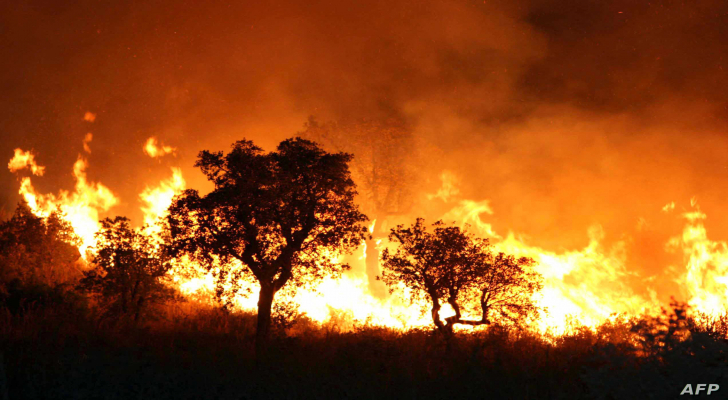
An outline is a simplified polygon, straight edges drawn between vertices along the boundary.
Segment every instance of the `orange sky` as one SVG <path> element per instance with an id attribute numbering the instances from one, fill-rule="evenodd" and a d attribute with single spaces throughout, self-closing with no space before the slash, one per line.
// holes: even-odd
<path id="1" fill-rule="evenodd" d="M 15 148 L 33 149 L 47 173 L 33 182 L 42 193 L 73 187 L 70 168 L 91 131 L 88 179 L 102 182 L 123 200 L 111 211 L 142 222 L 137 193 L 169 175 L 169 166 L 181 166 L 190 187 L 203 186 L 203 176 L 191 167 L 199 149 L 225 150 L 233 141 L 247 137 L 268 148 L 299 131 L 310 114 L 324 121 L 343 118 L 397 118 L 411 125 L 421 147 L 401 150 L 426 153 L 417 161 L 419 197 L 437 191 L 443 170 L 451 171 L 460 179 L 460 198 L 490 201 L 494 214 L 487 217 L 497 233 L 520 233 L 532 244 L 556 251 L 587 246 L 589 226 L 602 224 L 607 244 L 629 237 L 633 268 L 655 274 L 669 261 L 662 251 L 667 238 L 679 234 L 684 221 L 660 211 L 665 204 L 675 200 L 677 212 L 688 208 L 694 195 L 708 216 L 706 226 L 712 238 L 728 240 L 728 214 L 725 210 L 728 170 L 728 4 L 722 1 L 675 2 L 593 1 L 324 1 L 228 2 L 214 1 L 182 3 L 177 1 L 107 2 L 80 1 L 65 5 L 55 1 L 4 2 L 0 7 L 0 151 L 9 161 Z M 9 211 L 18 200 L 16 175 L 0 172 L 0 204 Z M 151 135 L 176 149 L 175 155 L 153 160 L 141 150 Z M 432 202 L 417 209 L 431 218 L 439 217 L 450 205 Z M 90 111 L 96 119 L 83 118 Z"/>

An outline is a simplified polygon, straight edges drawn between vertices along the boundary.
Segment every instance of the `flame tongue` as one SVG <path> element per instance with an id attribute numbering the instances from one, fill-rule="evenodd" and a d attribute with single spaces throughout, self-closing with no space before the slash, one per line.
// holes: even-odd
<path id="1" fill-rule="evenodd" d="M 150 137 L 146 142 L 143 148 L 144 152 L 150 157 L 154 158 L 158 158 L 170 154 L 175 155 L 176 148 L 169 146 L 163 145 L 159 143 L 156 137 Z"/>
<path id="2" fill-rule="evenodd" d="M 164 216 L 174 196 L 184 190 L 186 186 L 186 182 L 183 177 L 181 169 L 177 168 L 172 168 L 172 177 L 159 183 L 158 187 L 146 187 L 139 197 L 143 203 L 142 210 L 144 213 L 144 225 L 154 226 L 158 219 Z"/>
<path id="3" fill-rule="evenodd" d="M 95 242 L 94 234 L 99 230 L 99 213 L 105 212 L 116 205 L 119 201 L 112 191 L 100 183 L 88 182 L 86 174 L 87 162 L 80 154 L 73 167 L 73 172 L 76 182 L 74 192 L 62 190 L 57 195 L 51 194 L 39 194 L 32 185 L 31 178 L 27 177 L 22 178 L 19 192 L 35 214 L 44 217 L 57 210 L 61 210 L 82 240 L 82 244 L 79 250 L 84 258 L 87 249 L 94 246 Z M 9 169 L 13 172 L 17 172 L 21 169 L 27 167 L 36 175 L 41 175 L 45 168 L 36 164 L 32 155 L 27 158 L 28 153 L 16 148 L 16 155 L 9 164 Z"/>
<path id="4" fill-rule="evenodd" d="M 682 250 L 686 265 L 686 269 L 682 279 L 689 299 L 688 303 L 695 311 L 712 315 L 718 315 L 723 313 L 728 302 L 728 243 L 721 241 L 713 241 L 709 239 L 703 222 L 707 217 L 699 208 L 695 200 L 693 200 L 694 211 L 681 214 L 688 221 L 681 235 L 672 238 L 668 243 L 668 249 L 677 250 Z"/>
<path id="5" fill-rule="evenodd" d="M 607 249 L 603 243 L 604 234 L 600 225 L 589 229 L 589 243 L 584 249 L 556 252 L 529 245 L 511 232 L 504 236 L 497 234 L 491 225 L 481 220 L 481 216 L 495 214 L 489 202 L 458 199 L 459 192 L 456 177 L 443 173 L 443 189 L 427 198 L 431 201 L 440 201 L 453 205 L 442 219 L 470 225 L 475 234 L 492 239 L 496 251 L 536 259 L 537 271 L 545 277 L 545 287 L 536 300 L 549 311 L 536 328 L 542 331 L 565 332 L 570 318 L 593 327 L 617 313 L 634 315 L 657 308 L 655 288 L 648 288 L 649 299 L 636 294 L 626 282 L 629 275 L 626 242 L 618 242 Z M 299 304 L 301 310 L 320 323 L 337 313 L 349 319 L 397 328 L 428 326 L 432 322 L 419 310 L 430 308 L 427 304 L 408 304 L 406 287 L 400 291 L 404 295 L 380 299 L 371 295 L 366 274 L 366 250 L 358 259 L 348 262 L 355 267 L 340 279 L 323 279 L 317 291 L 299 290 L 290 299 Z M 713 315 L 723 312 L 728 299 L 728 243 L 709 240 L 703 222 L 706 217 L 694 200 L 690 203 L 694 210 L 681 215 L 687 222 L 681 235 L 673 237 L 666 245 L 667 251 L 682 251 L 685 263 L 684 272 L 674 278 L 686 287 L 689 303 L 695 310 Z M 95 244 L 94 235 L 99 228 L 99 216 L 120 202 L 112 191 L 101 183 L 88 181 L 86 173 L 87 160 L 81 154 L 72 167 L 76 183 L 73 192 L 61 190 L 56 194 L 38 194 L 29 176 L 20 178 L 20 193 L 36 215 L 46 216 L 57 209 L 62 210 L 83 242 L 80 248 L 82 254 Z M 146 234 L 158 236 L 160 227 L 154 223 L 164 216 L 174 196 L 186 188 L 186 183 L 180 168 L 172 168 L 172 176 L 151 187 L 146 187 L 140 194 Z M 186 294 L 212 293 L 215 283 L 212 276 L 183 258 L 179 260 L 173 279 Z M 11 171 L 17 173 L 26 168 L 35 176 L 42 176 L 45 170 L 30 152 L 17 149 L 8 166 Z M 255 309 L 257 296 L 252 292 L 250 296 L 236 298 L 235 303 L 243 309 Z M 152 158 L 172 152 L 171 147 L 158 147 L 154 140 L 155 153 L 145 150 Z M 675 203 L 670 203 L 662 209 L 667 213 L 675 210 Z M 87 153 L 91 135 L 87 135 L 84 141 Z M 386 246 L 390 244 L 380 241 L 375 245 Z M 673 266 L 666 271 L 681 271 Z M 376 221 L 368 229 L 373 233 Z"/>
<path id="6" fill-rule="evenodd" d="M 29 168 L 34 175 L 41 176 L 44 174 L 45 168 L 44 166 L 39 166 L 35 161 L 35 156 L 29 151 L 24 151 L 17 147 L 14 151 L 14 156 L 8 164 L 8 167 L 11 172 L 16 172 L 25 168 Z"/>

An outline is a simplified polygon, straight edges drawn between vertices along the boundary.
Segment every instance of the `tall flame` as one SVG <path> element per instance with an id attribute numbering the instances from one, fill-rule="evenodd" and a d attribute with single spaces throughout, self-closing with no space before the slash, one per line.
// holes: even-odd
<path id="1" fill-rule="evenodd" d="M 602 322 L 615 313 L 635 315 L 645 312 L 654 312 L 656 303 L 654 291 L 650 299 L 636 295 L 625 281 L 630 274 L 627 269 L 624 242 L 619 242 L 610 249 L 605 249 L 601 243 L 604 235 L 601 226 L 593 226 L 589 231 L 589 244 L 583 249 L 558 253 L 530 246 L 519 240 L 511 232 L 505 240 L 496 245 L 497 250 L 520 256 L 531 257 L 537 262 L 536 269 L 545 279 L 544 290 L 536 296 L 540 305 L 547 308 L 548 312 L 540 322 L 540 330 L 551 329 L 561 333 L 566 327 L 566 322 L 571 318 L 576 319 L 582 324 L 592 327 Z"/>
<path id="2" fill-rule="evenodd" d="M 163 217 L 166 213 L 168 208 L 171 204 L 173 197 L 185 189 L 186 185 L 181 169 L 177 168 L 172 168 L 172 177 L 166 180 L 161 181 L 157 187 L 146 187 L 139 196 L 144 205 L 141 208 L 144 214 L 144 225 L 153 226 L 159 218 Z"/>
<path id="3" fill-rule="evenodd" d="M 544 289 L 534 299 L 549 311 L 535 329 L 563 332 L 570 317 L 593 327 L 616 313 L 635 315 L 644 312 L 653 312 L 659 305 L 655 288 L 648 288 L 647 295 L 637 295 L 627 283 L 628 278 L 637 276 L 629 268 L 627 241 L 620 241 L 608 247 L 604 243 L 604 233 L 601 226 L 595 225 L 588 230 L 589 243 L 585 248 L 557 252 L 533 246 L 513 232 L 503 235 L 496 232 L 491 224 L 484 220 L 495 213 L 489 201 L 477 201 L 458 198 L 457 177 L 450 173 L 442 173 L 443 188 L 427 199 L 431 201 L 442 201 L 452 206 L 440 216 L 447 222 L 453 221 L 492 241 L 496 251 L 533 258 L 537 264 L 536 269 L 545 279 Z M 365 270 L 366 251 L 357 259 L 348 259 L 354 268 L 339 279 L 326 278 L 318 286 L 318 290 L 298 290 L 291 299 L 299 304 L 301 310 L 317 321 L 327 321 L 335 310 L 351 319 L 398 328 L 407 328 L 430 325 L 429 318 L 418 311 L 428 305 L 408 304 L 406 288 L 402 288 L 404 295 L 380 299 L 371 295 Z M 682 234 L 671 238 L 665 246 L 665 251 L 682 252 L 685 264 L 684 270 L 672 265 L 667 270 L 678 271 L 674 279 L 684 285 L 689 303 L 695 310 L 711 314 L 721 313 L 728 302 L 728 243 L 710 240 L 703 223 L 707 217 L 692 198 L 693 210 L 680 215 L 687 221 Z M 37 215 L 44 216 L 58 209 L 64 212 L 76 232 L 83 239 L 82 254 L 94 244 L 94 234 L 99 228 L 99 215 L 118 203 L 119 199 L 103 184 L 89 181 L 86 174 L 87 160 L 80 155 L 72 168 L 76 183 L 73 192 L 62 190 L 55 194 L 40 194 L 34 188 L 30 177 L 20 178 L 20 193 Z M 170 177 L 144 189 L 139 195 L 147 235 L 158 235 L 160 227 L 154 223 L 164 216 L 174 196 L 186 188 L 186 183 L 180 168 L 172 168 Z M 181 291 L 190 295 L 213 292 L 214 283 L 213 275 L 182 257 L 174 277 Z M 45 168 L 35 162 L 35 155 L 18 148 L 8 166 L 11 171 L 17 173 L 26 168 L 39 177 Z M 254 290 L 249 296 L 236 298 L 235 303 L 243 309 L 255 309 L 257 296 Z M 662 209 L 667 214 L 675 209 L 675 203 L 670 203 Z M 91 138 L 89 134 L 83 142 L 87 146 Z M 340 256 L 332 255 L 339 262 L 344 261 Z M 388 246 L 380 240 L 375 245 Z M 376 221 L 368 229 L 373 232 Z"/>
<path id="4" fill-rule="evenodd" d="M 671 238 L 666 247 L 670 251 L 677 251 L 682 250 L 686 265 L 685 274 L 679 278 L 687 291 L 688 303 L 696 311 L 713 315 L 723 313 L 728 302 L 728 243 L 721 241 L 713 241 L 709 239 L 703 222 L 707 217 L 698 206 L 694 198 L 691 204 L 695 207 L 694 211 L 682 213 L 682 217 L 688 220 L 683 230 L 682 235 Z"/>
<path id="5" fill-rule="evenodd" d="M 40 216 L 46 216 L 57 210 L 61 210 L 82 240 L 82 244 L 79 250 L 85 258 L 87 248 L 95 245 L 94 235 L 99 229 L 99 214 L 107 211 L 118 203 L 119 201 L 112 191 L 102 184 L 88 181 L 86 173 L 87 161 L 80 154 L 73 167 L 73 172 L 76 182 L 73 193 L 62 189 L 58 194 L 39 194 L 34 187 L 30 177 L 21 178 L 19 191 L 33 212 Z M 44 167 L 36 165 L 32 157 L 26 159 L 25 165 L 19 168 L 13 168 L 20 165 L 16 160 L 18 154 L 29 154 L 17 148 L 16 155 L 10 163 L 9 168 L 13 173 L 27 166 L 35 175 L 41 175 Z M 41 173 L 37 173 L 40 169 Z"/>

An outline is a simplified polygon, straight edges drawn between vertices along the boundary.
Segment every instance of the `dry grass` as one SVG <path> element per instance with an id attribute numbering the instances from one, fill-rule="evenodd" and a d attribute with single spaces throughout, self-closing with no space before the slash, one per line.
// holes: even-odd
<path id="1" fill-rule="evenodd" d="M 605 399 L 638 398 L 676 398 L 686 382 L 720 383 L 724 376 L 728 345 L 714 332 L 723 328 L 720 321 L 706 325 L 693 321 L 689 340 L 676 341 L 652 358 L 640 356 L 635 321 L 619 321 L 606 324 L 596 330 L 578 329 L 560 338 L 544 338 L 532 333 L 493 328 L 473 334 L 460 334 L 449 344 L 440 336 L 426 329 L 401 332 L 375 326 L 359 326 L 345 331 L 338 322 L 320 326 L 300 315 L 285 331 L 277 330 L 267 360 L 256 362 L 253 349 L 255 316 L 248 313 L 227 313 L 211 307 L 182 303 L 156 311 L 157 318 L 137 325 L 125 320 L 106 321 L 91 309 L 61 310 L 50 308 L 28 309 L 22 316 L 0 311 L 0 352 L 4 353 L 9 399 L 77 398 L 82 399 L 130 399 L 391 398 Z"/>

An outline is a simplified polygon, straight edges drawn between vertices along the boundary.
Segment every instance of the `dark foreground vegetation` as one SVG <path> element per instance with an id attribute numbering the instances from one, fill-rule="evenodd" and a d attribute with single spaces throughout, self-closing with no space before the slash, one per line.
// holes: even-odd
<path id="1" fill-rule="evenodd" d="M 433 398 L 548 399 L 675 399 L 687 383 L 716 383 L 726 390 L 727 355 L 726 318 L 698 324 L 687 317 L 680 306 L 663 318 L 612 322 L 593 330 L 578 327 L 565 336 L 550 338 L 523 331 L 510 331 L 491 325 L 481 332 L 455 334 L 448 345 L 446 337 L 428 329 L 403 332 L 369 326 L 352 326 L 337 317 L 320 326 L 303 316 L 296 319 L 276 318 L 267 357 L 255 359 L 255 314 L 228 312 L 185 303 L 159 311 L 158 318 L 136 324 L 133 319 L 104 319 L 77 297 L 66 297 L 59 290 L 37 287 L 11 293 L 0 310 L 1 399 L 221 399 L 376 398 L 411 399 Z M 12 307 L 12 296 L 35 296 L 33 303 L 26 301 L 21 309 Z"/>

